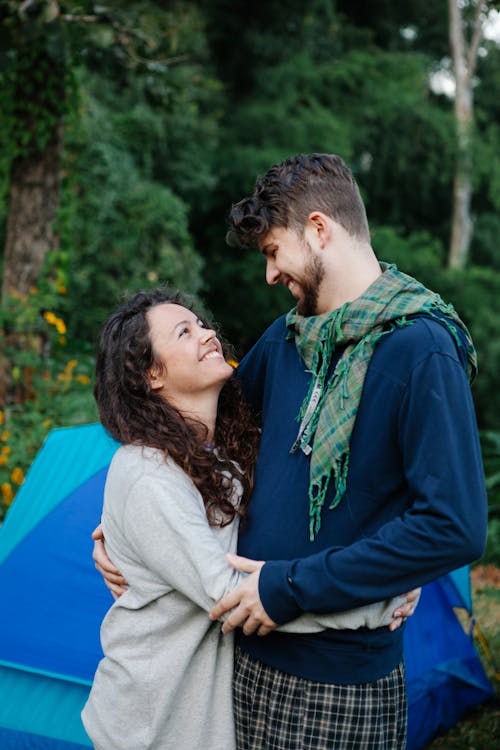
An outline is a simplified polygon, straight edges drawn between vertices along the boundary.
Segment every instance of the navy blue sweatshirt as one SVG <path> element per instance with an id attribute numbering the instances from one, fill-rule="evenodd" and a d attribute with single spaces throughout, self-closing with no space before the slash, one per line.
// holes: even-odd
<path id="1" fill-rule="evenodd" d="M 261 570 L 259 587 L 262 603 L 269 616 L 279 624 L 292 620 L 302 612 L 337 612 L 401 594 L 473 561 L 482 555 L 486 537 L 487 503 L 474 408 L 464 367 L 465 353 L 442 324 L 428 317 L 416 316 L 410 326 L 398 329 L 381 339 L 369 365 L 351 441 L 347 492 L 335 510 L 328 509 L 334 494 L 333 480 L 322 513 L 321 528 L 314 541 L 310 541 L 308 510 L 309 458 L 300 451 L 289 453 L 299 427 L 296 417 L 308 390 L 310 377 L 292 339 L 287 341 L 284 316 L 274 322 L 238 366 L 238 377 L 253 408 L 262 415 L 262 437 L 248 522 L 240 531 L 239 554 L 267 562 Z M 239 646 L 256 658 L 287 673 L 322 682 L 352 684 L 375 680 L 388 673 L 403 659 L 403 630 L 328 631 L 308 636 L 274 632 L 264 637 L 238 635 Z M 332 368 L 343 352 L 338 351 Z"/>

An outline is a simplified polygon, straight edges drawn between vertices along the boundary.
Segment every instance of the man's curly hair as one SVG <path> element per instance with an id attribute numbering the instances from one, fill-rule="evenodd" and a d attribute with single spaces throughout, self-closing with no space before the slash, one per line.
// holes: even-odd
<path id="1" fill-rule="evenodd" d="M 265 175 L 257 180 L 253 193 L 232 206 L 229 218 L 230 227 L 227 236 L 227 243 L 249 248 L 255 246 L 274 228 L 290 229 L 302 235 L 308 217 L 312 211 L 319 210 L 332 218 L 350 234 L 364 241 L 370 241 L 369 229 L 364 205 L 356 181 L 341 157 L 333 154 L 299 154 L 271 167 Z"/>

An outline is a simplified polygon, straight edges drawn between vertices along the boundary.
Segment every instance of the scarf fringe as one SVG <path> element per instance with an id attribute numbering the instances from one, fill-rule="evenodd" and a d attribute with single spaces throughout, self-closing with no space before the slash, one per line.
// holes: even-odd
<path id="1" fill-rule="evenodd" d="M 310 541 L 313 541 L 321 526 L 321 512 L 324 505 L 329 484 L 332 472 L 334 474 L 335 488 L 335 494 L 334 498 L 329 506 L 330 510 L 336 507 L 342 499 L 346 491 L 349 465 L 350 452 L 348 451 L 335 461 L 335 465 L 325 474 L 321 476 L 318 482 L 312 485 L 309 490 L 309 523 Z"/>

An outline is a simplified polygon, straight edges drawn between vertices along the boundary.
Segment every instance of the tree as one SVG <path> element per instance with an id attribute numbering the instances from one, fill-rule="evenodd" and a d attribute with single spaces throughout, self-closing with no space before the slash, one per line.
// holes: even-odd
<path id="1" fill-rule="evenodd" d="M 13 292 L 23 296 L 35 285 L 48 251 L 58 245 L 53 226 L 59 204 L 60 182 L 60 163 L 63 133 L 62 120 L 65 110 L 68 93 L 64 44 L 58 27 L 43 20 L 42 25 L 28 22 L 23 10 L 24 2 L 3 23 L 9 33 L 11 54 L 3 76 L 3 129 L 2 144 L 10 154 L 8 214 L 2 287 L 2 296 L 4 300 Z"/>
<path id="2" fill-rule="evenodd" d="M 453 209 L 448 263 L 450 268 L 463 269 L 467 262 L 472 234 L 471 204 L 472 192 L 472 139 L 474 120 L 473 94 L 474 76 L 487 6 L 485 0 L 476 0 L 473 9 L 473 17 L 470 23 L 470 40 L 466 39 L 464 11 L 464 3 L 459 0 L 449 0 L 449 32 L 453 71 L 456 85 L 454 106 L 457 142 L 457 150 L 455 172 L 453 184 Z"/>
<path id="3" fill-rule="evenodd" d="M 157 277 L 180 283 L 188 277 L 192 291 L 199 287 L 200 259 L 192 246 L 188 223 L 188 208 L 175 192 L 176 188 L 191 191 L 196 168 L 203 174 L 199 182 L 209 184 L 211 177 L 202 160 L 203 146 L 187 149 L 193 162 L 187 170 L 183 148 L 164 147 L 169 129 L 164 127 L 163 143 L 158 132 L 151 134 L 161 145 L 156 151 L 140 139 L 146 129 L 140 128 L 139 138 L 125 146 L 112 144 L 106 153 L 118 159 L 116 172 L 126 177 L 119 186 L 112 178 L 113 165 L 100 173 L 117 188 L 108 201 L 100 200 L 99 190 L 106 189 L 107 183 L 99 184 L 98 168 L 92 172 L 97 181 L 92 186 L 72 173 L 71 165 L 83 163 L 75 153 L 68 161 L 68 149 L 63 149 L 67 122 L 74 124 L 89 99 L 79 88 L 81 67 L 91 68 L 106 81 L 111 80 L 122 96 L 134 77 L 145 82 L 144 101 L 161 109 L 172 118 L 182 109 L 175 103 L 181 99 L 186 106 L 174 132 L 180 145 L 198 114 L 196 97 L 208 76 L 201 75 L 189 43 L 202 37 L 196 6 L 188 0 L 164 3 L 136 0 L 126 5 L 116 0 L 98 6 L 88 0 L 7 0 L 2 6 L 0 19 L 2 107 L 0 114 L 0 184 L 8 195 L 0 336 L 3 350 L 34 348 L 41 353 L 45 342 L 35 334 L 36 323 L 31 320 L 29 337 L 19 330 L 12 312 L 19 299 L 27 299 L 38 285 L 47 258 L 57 266 L 64 255 L 67 267 L 71 267 L 72 243 L 81 224 L 68 228 L 68 200 L 61 201 L 61 189 L 94 191 L 94 205 L 101 217 L 109 207 L 113 215 L 115 232 L 113 253 L 103 248 L 112 269 L 117 267 L 120 284 L 127 269 L 134 268 L 132 282 L 137 285 L 158 258 Z M 12 390 L 12 365 L 3 354 L 0 360 L 0 397 L 3 402 L 18 398 Z M 86 310 L 93 270 L 86 268 L 79 278 L 86 297 L 75 302 L 75 309 Z M 174 175 L 168 186 L 156 182 L 159 170 L 154 168 L 154 161 L 167 163 Z M 134 122 L 118 106 L 114 120 L 120 133 Z M 91 130 L 92 143 L 80 147 L 90 157 L 93 145 L 103 139 Z M 100 299 L 112 304 L 108 284 L 100 290 Z M 93 244 L 89 251 L 101 252 L 105 237 Z M 65 243 L 59 258 L 49 251 Z M 73 218 L 92 204 L 74 208 Z M 102 307 L 96 308 L 95 317 L 102 319 Z M 181 67 L 185 72 L 184 77 L 172 73 Z M 91 228 L 96 216 L 95 211 L 88 221 Z M 126 186 L 135 188 L 127 196 Z M 139 257 L 145 247 L 147 258 Z M 129 258 L 122 258 L 128 247 Z"/>

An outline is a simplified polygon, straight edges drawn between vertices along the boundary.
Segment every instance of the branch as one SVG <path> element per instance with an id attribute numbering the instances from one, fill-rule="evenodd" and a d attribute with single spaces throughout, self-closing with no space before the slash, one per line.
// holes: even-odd
<path id="1" fill-rule="evenodd" d="M 19 6 L 18 11 L 19 16 L 22 16 L 26 10 L 28 10 L 33 4 L 37 0 L 24 0 L 24 2 Z"/>
<path id="2" fill-rule="evenodd" d="M 461 77 L 463 65 L 465 61 L 464 48 L 464 37 L 462 13 L 457 4 L 457 0 L 449 0 L 449 30 L 450 42 L 455 78 Z"/>
<path id="3" fill-rule="evenodd" d="M 100 16 L 94 15 L 84 15 L 66 14 L 62 14 L 61 19 L 70 23 L 78 22 L 87 23 L 93 23 L 98 22 L 102 20 Z"/>
<path id="4" fill-rule="evenodd" d="M 139 55 L 134 48 L 131 36 L 143 42 L 148 42 L 148 37 L 138 29 L 134 29 L 121 24 L 107 17 L 96 15 L 88 15 L 62 14 L 61 19 L 69 23 L 94 23 L 109 24 L 117 34 L 119 42 L 128 55 L 134 62 L 146 65 L 153 63 L 159 65 L 171 65 L 191 59 L 189 55 L 179 55 L 174 57 L 161 59 L 145 58 Z M 28 2 L 33 2 L 36 0 L 25 0 Z"/>
<path id="5" fill-rule="evenodd" d="M 483 20 L 482 18 L 483 12 L 486 12 L 487 6 L 487 2 L 481 0 L 477 4 L 475 11 L 473 25 L 473 32 L 468 51 L 467 60 L 467 71 L 466 75 L 469 83 L 473 76 L 476 66 L 479 46 L 483 33 Z"/>

